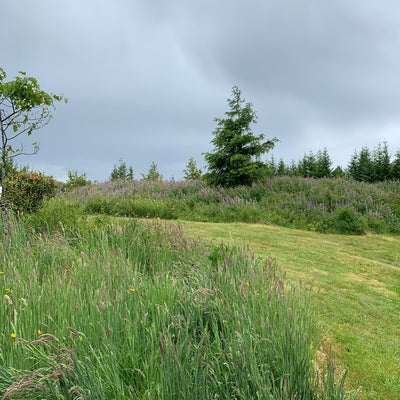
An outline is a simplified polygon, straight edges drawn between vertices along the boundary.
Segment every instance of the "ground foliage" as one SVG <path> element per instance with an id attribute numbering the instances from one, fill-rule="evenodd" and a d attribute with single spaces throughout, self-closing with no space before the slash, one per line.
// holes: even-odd
<path id="1" fill-rule="evenodd" d="M 64 199 L 64 203 L 52 201 L 39 211 L 19 221 L 13 220 L 0 278 L 0 287 L 4 298 L 0 308 L 2 326 L 0 338 L 0 394 L 3 399 L 208 399 L 339 399 L 352 398 L 343 390 L 343 381 L 334 382 L 334 367 L 329 357 L 317 357 L 318 342 L 307 297 L 300 287 L 286 284 L 274 259 L 261 264 L 247 251 L 218 244 L 208 246 L 186 239 L 178 226 L 167 227 L 158 223 L 148 226 L 135 221 L 85 216 Z"/>
<path id="2" fill-rule="evenodd" d="M 162 182 L 139 180 L 106 182 L 83 187 L 78 190 L 62 195 L 75 202 L 85 213 L 135 217 L 173 219 L 215 222 L 240 222 L 273 224 L 287 227 L 333 233 L 362 234 L 367 232 L 384 233 L 400 233 L 400 181 L 391 181 L 374 183 L 358 182 L 351 179 L 339 178 L 329 178 L 319 179 L 295 177 L 274 177 L 250 186 L 241 186 L 233 188 L 209 187 L 204 181 Z"/>

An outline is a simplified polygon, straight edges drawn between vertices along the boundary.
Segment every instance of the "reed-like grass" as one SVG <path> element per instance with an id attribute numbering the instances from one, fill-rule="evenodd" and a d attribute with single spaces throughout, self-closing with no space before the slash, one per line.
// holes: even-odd
<path id="1" fill-rule="evenodd" d="M 4 294 L 0 309 L 0 396 L 4 399 L 319 399 L 346 399 L 342 383 L 334 384 L 332 363 L 327 363 L 321 353 L 306 292 L 301 288 L 286 284 L 274 259 L 261 264 L 247 251 L 222 245 L 206 246 L 185 239 L 178 225 L 167 228 L 158 224 L 145 226 L 133 221 L 113 221 L 103 217 L 87 218 L 69 213 L 68 209 L 64 213 L 60 211 L 58 221 L 47 209 L 48 220 L 40 213 L 23 222 L 14 222 L 7 242 L 2 243 L 3 259 L 0 276 L 0 291 Z M 326 356 L 330 352 L 323 348 L 322 353 Z"/>

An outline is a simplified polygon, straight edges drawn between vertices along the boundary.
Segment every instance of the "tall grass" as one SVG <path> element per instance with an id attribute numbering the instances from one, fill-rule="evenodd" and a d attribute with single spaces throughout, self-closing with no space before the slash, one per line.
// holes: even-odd
<path id="1" fill-rule="evenodd" d="M 167 228 L 159 224 L 145 226 L 133 221 L 110 222 L 106 217 L 87 218 L 59 209 L 57 221 L 50 202 L 48 208 L 22 222 L 15 222 L 6 247 L 2 248 L 4 259 L 0 273 L 0 289 L 4 295 L 0 309 L 1 330 L 0 343 L 0 396 L 4 399 L 297 399 L 348 399 L 341 382 L 334 384 L 334 365 L 317 358 L 318 340 L 306 294 L 301 288 L 287 285 L 272 258 L 262 265 L 247 251 L 220 245 L 205 246 L 185 239 L 178 226 Z"/>
<path id="2" fill-rule="evenodd" d="M 400 182 L 386 182 L 371 184 L 343 179 L 309 179 L 297 177 L 275 177 L 249 187 L 226 188 L 209 188 L 202 182 L 169 182 L 125 181 L 109 182 L 88 186 L 64 195 L 78 202 L 86 213 L 95 213 L 135 217 L 191 220 L 207 222 L 241 222 L 274 224 L 287 227 L 325 232 L 353 234 L 362 234 L 367 232 L 384 233 L 400 233 Z"/>

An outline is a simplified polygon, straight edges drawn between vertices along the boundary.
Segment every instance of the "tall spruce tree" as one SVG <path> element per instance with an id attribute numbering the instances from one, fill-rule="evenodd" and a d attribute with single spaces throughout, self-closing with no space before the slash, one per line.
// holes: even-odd
<path id="1" fill-rule="evenodd" d="M 319 150 L 316 155 L 316 159 L 314 171 L 314 177 L 317 178 L 326 178 L 331 176 L 332 174 L 331 165 L 332 167 L 332 161 L 330 157 L 326 148 L 322 149 L 324 150 Z"/>
<path id="2" fill-rule="evenodd" d="M 374 169 L 373 167 L 374 172 L 373 181 L 383 181 L 387 180 L 391 178 L 391 173 L 390 156 L 387 143 L 384 141 L 383 145 L 379 143 L 377 147 L 373 150 L 373 163 Z"/>
<path id="3" fill-rule="evenodd" d="M 348 170 L 351 177 L 357 181 L 372 182 L 374 178 L 374 173 L 373 162 L 370 150 L 366 147 L 363 147 L 360 153 L 355 152 L 350 161 Z"/>
<path id="4" fill-rule="evenodd" d="M 225 112 L 225 118 L 216 118 L 217 126 L 213 133 L 214 137 L 211 143 L 214 145 L 214 152 L 205 153 L 205 159 L 208 164 L 208 171 L 205 177 L 207 181 L 210 185 L 228 187 L 243 185 L 250 185 L 264 177 L 266 172 L 266 164 L 261 161 L 261 156 L 274 147 L 277 141 L 276 137 L 270 140 L 264 141 L 264 135 L 260 135 L 256 136 L 251 130 L 250 125 L 257 122 L 257 116 L 253 108 L 251 103 L 246 103 L 242 96 L 241 90 L 235 85 L 232 89 L 232 98 L 228 99 L 229 111 Z"/>

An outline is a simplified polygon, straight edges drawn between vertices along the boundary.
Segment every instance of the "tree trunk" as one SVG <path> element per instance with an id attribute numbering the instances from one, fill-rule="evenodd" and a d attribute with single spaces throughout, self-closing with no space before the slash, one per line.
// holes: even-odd
<path id="1" fill-rule="evenodd" d="M 7 170 L 6 172 L 7 164 L 7 150 L 6 152 L 7 139 L 6 134 L 4 129 L 2 115 L 0 109 L 0 120 L 1 140 L 2 138 L 1 147 L 1 175 L 0 179 L 1 189 L 0 205 L 1 209 L 3 224 L 3 242 L 5 243 L 7 239 L 9 231 L 8 216 L 7 203 L 6 182 Z"/>

